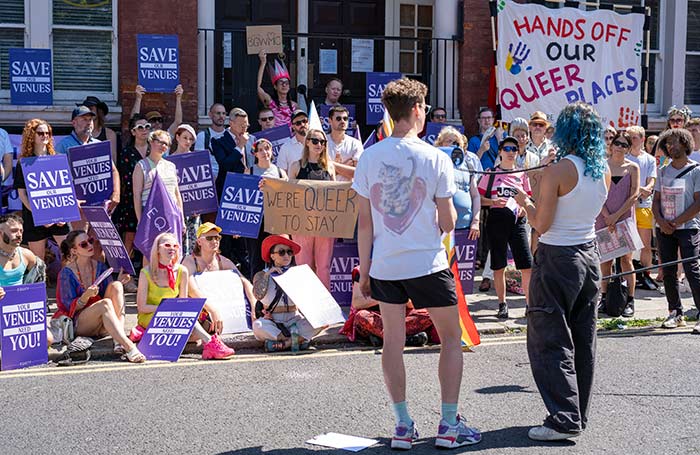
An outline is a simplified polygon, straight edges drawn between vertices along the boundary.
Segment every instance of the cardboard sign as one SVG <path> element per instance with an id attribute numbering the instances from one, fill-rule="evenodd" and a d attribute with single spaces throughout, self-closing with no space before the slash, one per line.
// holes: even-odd
<path id="1" fill-rule="evenodd" d="M 292 267 L 282 275 L 272 276 L 275 281 L 295 304 L 314 328 L 341 323 L 345 321 L 342 311 L 332 296 L 308 265 L 304 265 Z"/>
<path id="2" fill-rule="evenodd" d="M 76 221 L 81 219 L 68 161 L 66 155 L 53 155 L 25 158 L 21 158 L 21 165 L 26 185 L 26 189 L 31 207 L 35 226 Z"/>
<path id="3" fill-rule="evenodd" d="M 262 139 L 266 139 L 271 142 L 273 155 L 272 162 L 276 164 L 278 155 L 282 145 L 291 137 L 291 131 L 288 125 L 284 125 L 272 128 L 254 133 L 256 140 Z"/>
<path id="4" fill-rule="evenodd" d="M 217 212 L 216 224 L 221 227 L 224 234 L 239 235 L 243 237 L 254 238 L 258 237 L 263 216 L 263 194 L 258 188 L 260 177 L 229 172 L 226 177 L 222 193 L 220 206 Z"/>
<path id="5" fill-rule="evenodd" d="M 166 158 L 176 165 L 178 178 L 178 186 L 182 197 L 184 216 L 197 215 L 204 213 L 210 213 L 216 211 L 218 207 L 218 203 L 214 179 L 211 167 L 210 155 L 208 151 L 198 151 L 174 155 L 170 155 Z"/>
<path id="6" fill-rule="evenodd" d="M 343 104 L 342 106 L 348 110 L 348 127 L 345 134 L 355 137 L 356 116 L 355 105 L 349 105 Z M 330 110 L 333 106 L 328 105 L 324 104 L 320 104 L 318 108 L 321 121 L 324 132 L 330 133 L 330 125 L 329 114 Z"/>
<path id="7" fill-rule="evenodd" d="M 113 269 L 118 271 L 122 270 L 131 275 L 136 275 L 132 262 L 116 228 L 112 222 L 104 207 L 98 206 L 96 207 L 83 207 L 82 211 L 85 217 L 88 221 L 105 254 L 108 263 Z"/>
<path id="8" fill-rule="evenodd" d="M 259 54 L 261 51 L 267 53 L 278 54 L 283 52 L 282 37 L 282 30 L 281 25 L 272 25 L 268 26 L 246 26 L 246 35 L 247 55 Z"/>
<path id="9" fill-rule="evenodd" d="M 52 67 L 51 49 L 30 49 L 14 48 L 8 50 L 9 58 L 10 96 L 12 105 L 53 105 Z"/>
<path id="10" fill-rule="evenodd" d="M 147 92 L 155 92 L 172 93 L 180 83 L 179 66 L 179 48 L 177 35 L 152 35 L 138 34 L 137 38 L 138 56 L 138 83 L 144 87 Z"/>
<path id="11" fill-rule="evenodd" d="M 469 229 L 455 230 L 455 249 L 459 278 L 464 294 L 472 294 L 474 289 L 474 282 L 476 255 L 478 241 L 468 239 Z"/>
<path id="12" fill-rule="evenodd" d="M 206 297 L 208 307 L 212 307 L 217 310 L 220 317 L 223 322 L 223 334 L 248 332 L 252 329 L 248 325 L 250 306 L 246 297 L 240 277 L 232 270 L 225 270 L 195 274 L 194 279 L 198 287 Z"/>
<path id="13" fill-rule="evenodd" d="M 424 141 L 432 145 L 433 145 L 438 136 L 442 129 L 448 126 L 451 126 L 458 130 L 462 134 L 464 134 L 464 125 L 453 125 L 445 123 L 427 122 L 425 130 L 425 135 L 423 138 Z"/>
<path id="14" fill-rule="evenodd" d="M 4 287 L 6 294 L 0 302 L 0 329 L 2 333 L 0 344 L 2 370 L 10 370 L 45 364 L 48 362 L 47 330 L 46 315 L 46 288 L 45 283 L 30 284 Z"/>
<path id="15" fill-rule="evenodd" d="M 139 350 L 149 360 L 161 360 L 174 362 L 178 360 L 193 330 L 206 299 L 202 298 L 170 298 L 162 300 L 152 318 L 150 324 L 138 345 Z"/>
<path id="16" fill-rule="evenodd" d="M 68 148 L 68 153 L 77 199 L 86 201 L 85 205 L 99 205 L 110 199 L 113 192 L 113 180 L 110 141 L 104 141 L 85 145 Z"/>
<path id="17" fill-rule="evenodd" d="M 305 180 L 294 180 L 287 182 L 280 180 L 268 179 L 263 189 L 265 202 L 264 206 L 265 222 L 265 231 L 274 234 L 291 234 L 338 238 L 353 238 L 358 214 L 358 201 L 357 194 L 351 187 L 352 182 L 340 182 Z"/>
<path id="18" fill-rule="evenodd" d="M 352 270 L 359 265 L 359 259 L 357 243 L 351 242 L 335 242 L 333 254 L 331 261 L 330 272 L 330 291 L 337 303 L 342 306 L 350 306 L 352 299 L 352 288 L 353 284 L 352 277 Z"/>
<path id="19" fill-rule="evenodd" d="M 604 124 L 620 129 L 639 124 L 640 93 L 643 82 L 641 68 L 645 15 L 640 13 L 625 11 L 624 15 L 611 10 L 597 9 L 590 11 L 573 8 L 549 8 L 534 4 L 519 4 L 511 0 L 498 2 L 498 41 L 496 75 L 502 119 L 508 123 L 519 117 L 528 118 L 534 111 L 543 111 L 552 122 L 565 106 L 576 101 L 581 101 L 592 105 L 600 115 Z"/>
<path id="20" fill-rule="evenodd" d="M 374 125 L 378 123 L 383 119 L 384 109 L 381 99 L 382 94 L 385 87 L 391 80 L 401 79 L 401 73 L 395 72 L 368 72 L 366 75 L 366 120 L 367 125 Z"/>

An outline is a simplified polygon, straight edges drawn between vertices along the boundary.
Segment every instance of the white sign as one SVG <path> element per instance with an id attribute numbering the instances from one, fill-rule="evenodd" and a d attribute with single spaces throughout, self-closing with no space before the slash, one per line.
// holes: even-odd
<path id="1" fill-rule="evenodd" d="M 370 39 L 351 39 L 351 72 L 374 72 L 374 40 Z"/>
<path id="2" fill-rule="evenodd" d="M 518 4 L 510 0 L 502 0 L 498 5 L 497 83 L 503 120 L 509 122 L 518 117 L 529 118 L 532 112 L 543 111 L 553 121 L 564 106 L 575 101 L 583 101 L 594 106 L 603 119 L 604 124 L 620 129 L 639 124 L 640 93 L 642 82 L 641 65 L 642 59 L 644 15 L 637 13 L 619 14 L 609 10 L 586 11 L 570 7 L 553 9 L 533 4 Z"/>
<path id="3" fill-rule="evenodd" d="M 284 274 L 272 277 L 275 281 L 295 304 L 314 328 L 319 328 L 324 326 L 345 322 L 341 309 L 333 297 L 309 266 L 305 264 L 300 266 L 291 267 Z"/>
<path id="4" fill-rule="evenodd" d="M 338 70 L 337 69 L 337 50 L 333 49 L 319 49 L 319 74 L 337 74 Z"/>
<path id="5" fill-rule="evenodd" d="M 317 445 L 345 450 L 353 452 L 358 452 L 364 449 L 379 443 L 379 440 L 358 437 L 331 432 L 317 436 L 312 439 L 305 441 L 309 444 Z"/>
<path id="6" fill-rule="evenodd" d="M 194 278 L 197 285 L 207 299 L 207 306 L 213 307 L 218 313 L 223 323 L 223 328 L 222 333 L 227 334 L 234 333 L 249 332 L 250 329 L 247 324 L 246 315 L 246 301 L 242 283 L 238 275 L 231 270 L 195 274 Z"/>
<path id="7" fill-rule="evenodd" d="M 643 244 L 636 227 L 634 220 L 630 217 L 616 224 L 614 232 L 610 232 L 607 227 L 596 231 L 596 238 L 601 258 L 600 259 L 601 263 L 607 262 L 635 251 L 643 248 Z"/>

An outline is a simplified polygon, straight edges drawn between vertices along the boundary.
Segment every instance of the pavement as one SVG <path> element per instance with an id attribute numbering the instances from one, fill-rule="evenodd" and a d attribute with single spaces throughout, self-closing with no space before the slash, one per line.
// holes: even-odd
<path id="1" fill-rule="evenodd" d="M 480 276 L 475 279 L 474 294 L 466 295 L 470 311 L 479 332 L 483 336 L 492 336 L 523 333 L 526 329 L 525 306 L 525 297 L 512 294 L 507 295 L 510 317 L 506 320 L 500 320 L 496 318 L 498 303 L 493 287 L 488 293 L 481 293 L 477 290 L 481 280 Z M 648 325 L 649 328 L 659 328 L 663 319 L 668 314 L 665 296 L 657 291 L 646 291 L 637 289 L 635 299 L 635 315 L 627 321 L 629 326 Z M 347 337 L 338 333 L 342 325 L 329 328 L 314 339 L 313 345 L 319 348 L 335 348 L 352 347 L 358 345 L 348 341 Z M 222 340 L 237 351 L 262 350 L 262 343 L 254 338 L 251 331 L 247 333 L 222 335 Z M 116 358 L 112 351 L 113 345 L 110 337 L 96 341 L 91 350 L 92 359 L 109 358 Z M 130 292 L 126 297 L 126 318 L 125 325 L 127 334 L 137 323 L 136 294 Z M 697 318 L 690 293 L 682 294 L 684 308 L 691 311 L 686 311 L 686 317 Z M 201 354 L 202 346 L 196 343 L 188 343 L 184 354 Z M 55 290 L 50 288 L 48 292 L 49 296 L 49 308 L 55 311 Z M 58 350 L 51 348 L 49 356 L 52 360 L 59 358 L 65 348 Z M 345 315 L 349 312 L 349 307 L 343 307 Z M 618 325 L 618 329 L 626 329 L 626 325 Z M 601 318 L 602 322 L 611 318 Z"/>

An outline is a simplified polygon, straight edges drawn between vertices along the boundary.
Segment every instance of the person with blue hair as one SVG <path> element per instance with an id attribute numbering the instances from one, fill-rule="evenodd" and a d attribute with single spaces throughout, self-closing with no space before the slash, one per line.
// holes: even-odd
<path id="1" fill-rule="evenodd" d="M 537 207 L 522 190 L 514 198 L 525 210 L 530 223 L 540 236 L 531 277 L 527 313 L 527 346 L 532 372 L 548 413 L 543 425 L 531 428 L 528 434 L 530 439 L 547 441 L 568 439 L 578 436 L 587 425 L 592 388 L 596 340 L 596 307 L 601 281 L 600 260 L 596 245 L 594 223 L 606 200 L 611 181 L 610 172 L 607 166 L 603 138 L 604 128 L 596 111 L 588 104 L 577 102 L 564 107 L 557 119 L 554 142 L 559 148 L 557 154 L 558 162 L 543 170 Z"/>

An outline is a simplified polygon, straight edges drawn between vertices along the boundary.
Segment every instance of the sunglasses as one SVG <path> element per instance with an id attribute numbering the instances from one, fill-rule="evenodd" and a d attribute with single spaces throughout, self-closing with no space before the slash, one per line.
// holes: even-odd
<path id="1" fill-rule="evenodd" d="M 272 252 L 278 255 L 283 257 L 287 255 L 292 256 L 294 256 L 294 254 L 293 250 L 289 249 L 279 249 L 281 250 L 274 251 Z"/>
<path id="2" fill-rule="evenodd" d="M 152 129 L 152 125 L 148 123 L 144 124 L 142 124 L 136 125 L 133 129 L 140 131 L 146 130 L 150 130 Z"/>
<path id="3" fill-rule="evenodd" d="M 347 116 L 338 116 L 333 119 L 336 121 L 348 121 L 349 117 Z"/>
<path id="4" fill-rule="evenodd" d="M 631 146 L 628 143 L 619 141 L 617 141 L 617 140 L 613 142 L 612 145 L 622 148 L 628 148 Z"/>
<path id="5" fill-rule="evenodd" d="M 78 245 L 80 248 L 87 249 L 89 244 L 90 246 L 94 244 L 95 240 L 94 238 L 88 238 L 88 239 L 81 242 Z"/>
<path id="6" fill-rule="evenodd" d="M 424 104 L 425 113 L 427 114 L 431 111 L 432 107 L 432 106 L 428 104 Z"/>
<path id="7" fill-rule="evenodd" d="M 163 122 L 163 118 L 161 117 L 155 117 L 150 119 L 150 121 L 153 123 L 161 123 Z"/>
<path id="8" fill-rule="evenodd" d="M 605 136 L 604 139 L 606 141 L 612 141 L 614 136 Z"/>
<path id="9" fill-rule="evenodd" d="M 50 137 L 51 135 L 51 133 L 47 131 L 46 132 L 42 131 L 36 131 L 36 135 L 43 137 Z"/>
<path id="10" fill-rule="evenodd" d="M 315 138 L 309 138 L 308 140 L 314 145 L 320 145 L 318 144 L 324 145 L 328 142 L 327 141 L 323 139 Z"/>
<path id="11" fill-rule="evenodd" d="M 278 83 L 281 85 L 289 85 L 290 83 L 290 81 L 285 79 L 282 79 L 277 82 Z"/>
<path id="12" fill-rule="evenodd" d="M 683 123 L 684 119 L 682 118 L 671 118 L 667 121 L 669 121 L 669 123 Z"/>
<path id="13" fill-rule="evenodd" d="M 509 152 L 514 152 L 518 151 L 518 147 L 514 146 L 503 146 L 502 149 L 502 151 Z"/>
<path id="14" fill-rule="evenodd" d="M 308 123 L 308 120 L 306 119 L 302 120 L 295 121 L 294 120 L 293 125 L 298 126 L 300 126 Z"/>
<path id="15" fill-rule="evenodd" d="M 171 144 L 167 141 L 163 141 L 159 139 L 155 138 L 152 141 L 168 147 L 170 147 Z"/>
<path id="16" fill-rule="evenodd" d="M 267 122 L 268 121 L 272 121 L 274 120 L 274 116 L 270 116 L 268 117 L 261 117 L 260 116 L 259 121 Z"/>
<path id="17" fill-rule="evenodd" d="M 181 247 L 180 246 L 179 244 L 163 243 L 159 245 L 167 249 L 172 249 L 170 248 L 177 250 Z"/>
<path id="18" fill-rule="evenodd" d="M 531 127 L 544 128 L 546 127 L 546 124 L 542 123 L 531 123 Z"/>
<path id="19" fill-rule="evenodd" d="M 208 241 L 211 242 L 216 241 L 220 242 L 222 237 L 218 235 L 210 235 L 212 236 L 207 236 L 203 237 Z"/>
<path id="20" fill-rule="evenodd" d="M 446 119 L 446 114 L 435 114 L 434 113 L 433 118 L 438 119 Z"/>

